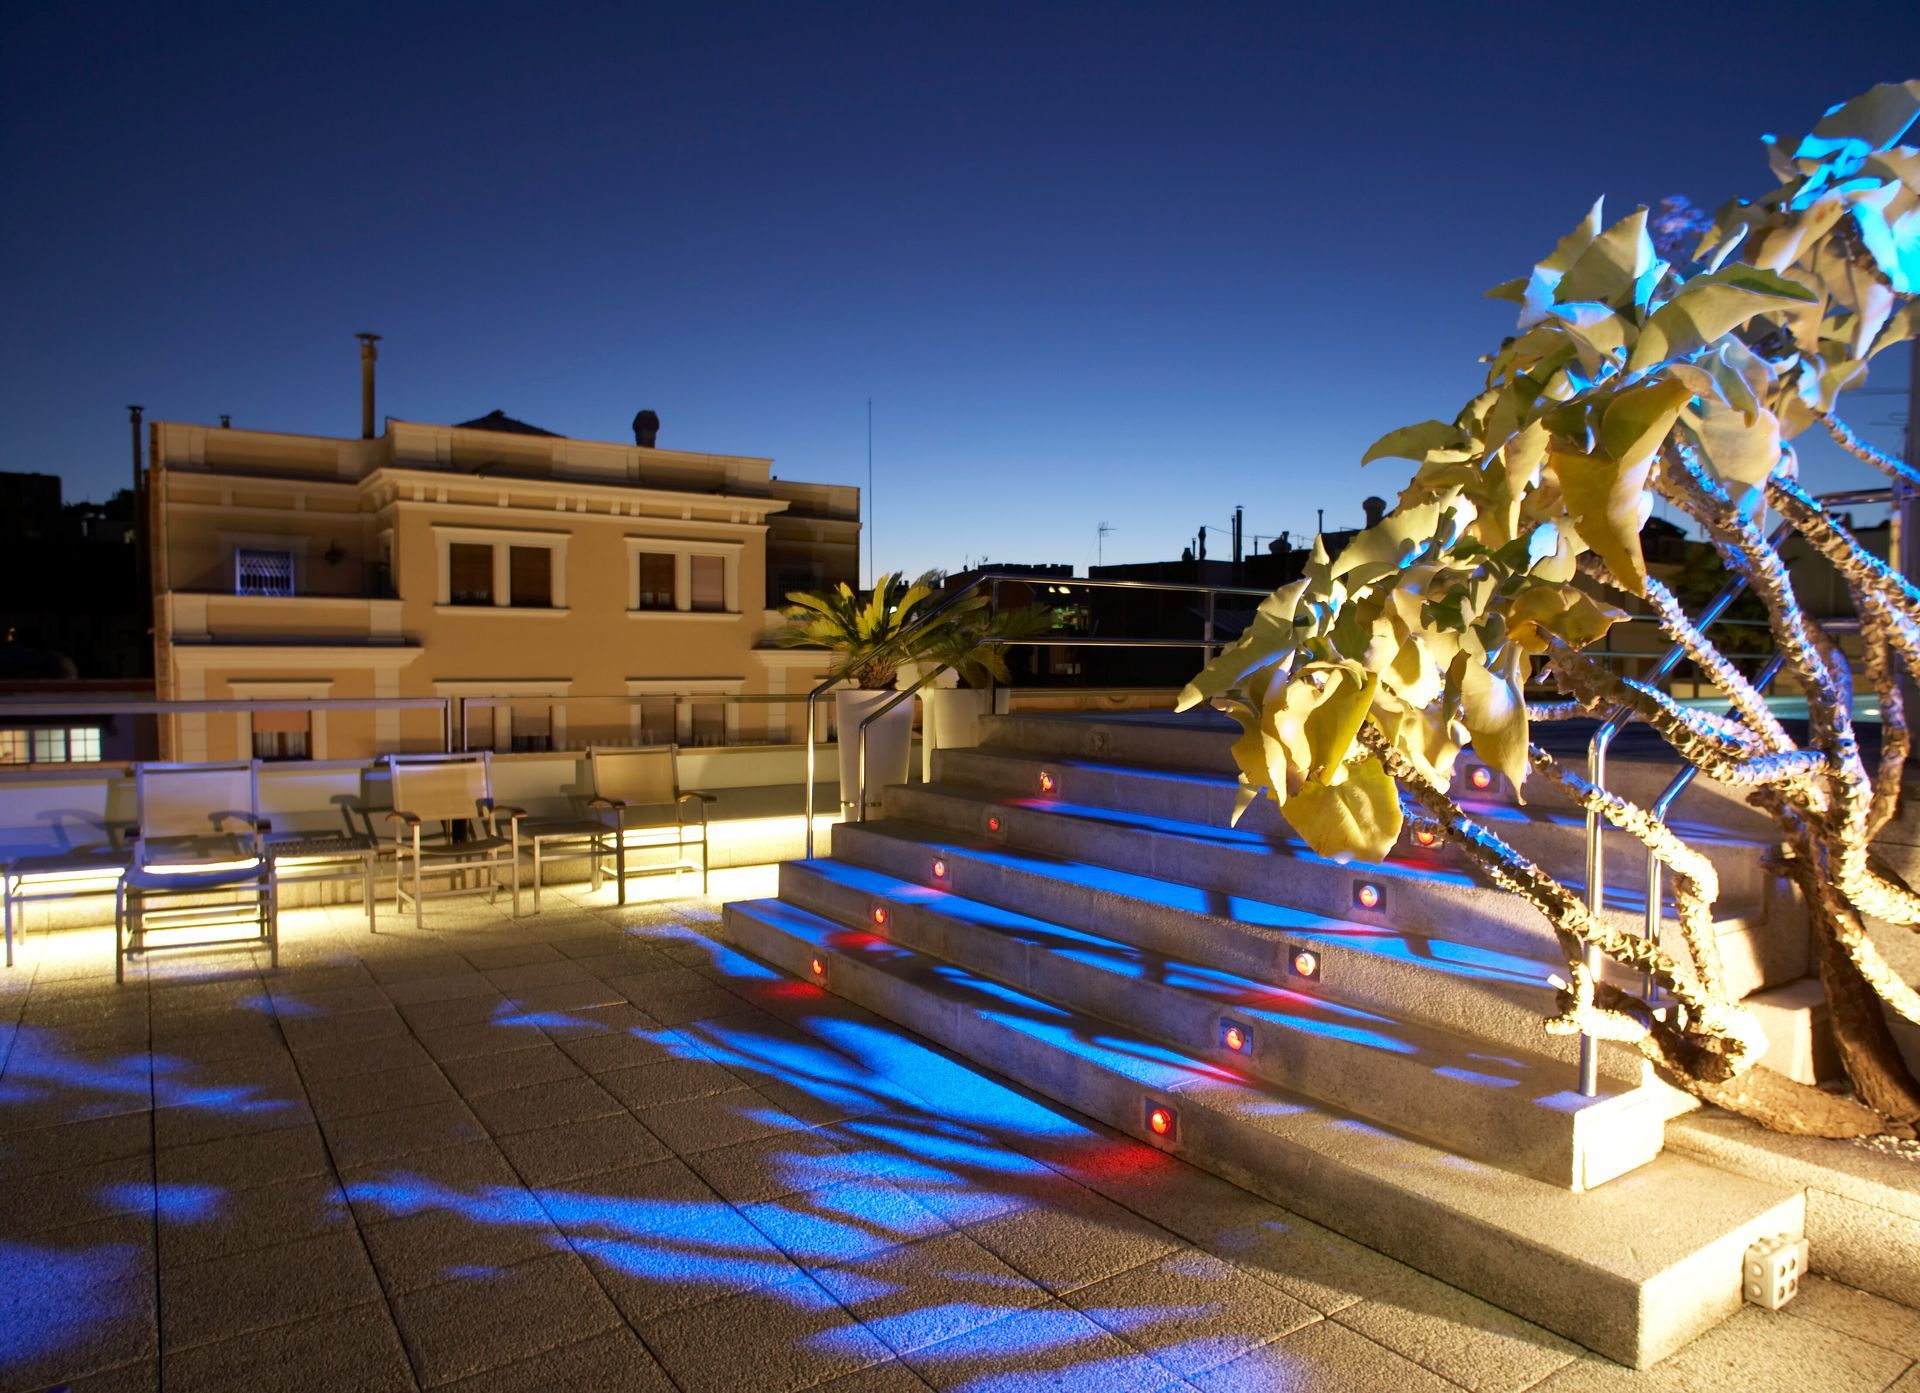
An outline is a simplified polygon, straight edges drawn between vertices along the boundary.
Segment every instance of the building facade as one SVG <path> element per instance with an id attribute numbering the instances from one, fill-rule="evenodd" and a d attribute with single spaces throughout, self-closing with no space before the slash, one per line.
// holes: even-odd
<path id="1" fill-rule="evenodd" d="M 858 578 L 859 496 L 856 487 L 775 480 L 768 460 L 558 437 L 497 413 L 457 427 L 392 420 L 372 438 L 329 438 L 153 421 L 148 477 L 156 689 L 161 699 L 210 701 L 427 699 L 412 707 L 213 711 L 168 717 L 161 739 L 169 757 L 361 759 L 389 751 L 442 748 L 446 714 L 429 703 L 451 698 L 469 748 L 566 749 L 597 743 L 781 743 L 804 736 L 797 705 L 724 699 L 804 693 L 824 667 L 826 654 L 772 646 L 781 592 Z"/>

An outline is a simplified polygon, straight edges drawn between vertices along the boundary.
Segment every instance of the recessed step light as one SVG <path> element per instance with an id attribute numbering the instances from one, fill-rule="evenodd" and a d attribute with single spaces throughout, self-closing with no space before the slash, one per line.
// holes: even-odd
<path id="1" fill-rule="evenodd" d="M 1051 795 L 1056 791 L 1057 783 L 1054 775 L 1049 771 L 1042 770 L 1037 778 L 1040 791 L 1043 795 Z"/>
<path id="2" fill-rule="evenodd" d="M 1289 949 L 1289 969 L 1293 975 L 1310 981 L 1318 981 L 1321 976 L 1322 965 L 1317 953 L 1311 949 L 1295 947 Z"/>
<path id="3" fill-rule="evenodd" d="M 1354 906 L 1365 911 L 1376 912 L 1383 909 L 1386 897 L 1384 887 L 1376 883 L 1367 881 L 1357 881 L 1354 886 L 1352 896 Z"/>
<path id="4" fill-rule="evenodd" d="M 1153 1137 L 1170 1142 L 1177 1141 L 1179 1121 L 1177 1111 L 1168 1105 L 1149 1099 L 1145 1101 L 1145 1127 Z"/>
<path id="5" fill-rule="evenodd" d="M 1251 1053 L 1251 1035 L 1247 1027 L 1236 1021 L 1224 1018 L 1221 1023 L 1220 1040 L 1222 1047 L 1233 1053 L 1245 1055 Z"/>
<path id="6" fill-rule="evenodd" d="M 875 904 L 872 908 L 871 913 L 872 921 L 876 926 L 883 927 L 889 922 L 889 913 L 883 905 Z"/>

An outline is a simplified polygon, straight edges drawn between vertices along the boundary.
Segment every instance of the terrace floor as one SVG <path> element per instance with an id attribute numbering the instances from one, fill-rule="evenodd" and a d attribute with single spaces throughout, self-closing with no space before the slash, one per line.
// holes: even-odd
<path id="1" fill-rule="evenodd" d="M 386 915 L 375 937 L 356 908 L 288 911 L 278 973 L 249 951 L 155 956 L 116 989 L 106 929 L 32 935 L 0 995 L 0 1390 L 468 1390 L 1101 1389 L 1715 1389 L 1920 1390 L 1920 1313 L 1815 1277 L 1787 1313 L 1747 1309 L 1657 1369 L 1637 1375 L 1216 1179 L 988 1076 L 856 1009 L 737 955 L 711 936 L 721 895 L 620 907 L 583 887 L 550 891 L 545 913 L 516 920 L 478 900 L 434 905 L 424 935 Z M 716 873 L 717 893 L 770 894 L 770 871 Z"/>

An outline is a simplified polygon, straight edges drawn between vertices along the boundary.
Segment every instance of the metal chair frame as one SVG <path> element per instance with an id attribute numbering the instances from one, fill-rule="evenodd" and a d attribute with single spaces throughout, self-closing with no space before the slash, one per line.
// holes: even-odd
<path id="1" fill-rule="evenodd" d="M 97 896 L 117 896 L 120 881 L 128 867 L 131 855 L 125 848 L 110 844 L 73 849 L 64 852 L 20 857 L 0 868 L 0 900 L 4 903 L 5 965 L 11 969 L 15 964 L 16 914 L 19 936 L 24 939 L 26 931 L 25 904 Z"/>
<path id="2" fill-rule="evenodd" d="M 718 800 L 705 792 L 682 790 L 678 782 L 677 745 L 612 748 L 595 747 L 588 752 L 594 791 L 587 804 L 611 815 L 612 823 L 608 830 L 613 847 L 619 904 L 626 905 L 626 882 L 629 875 L 679 874 L 695 868 L 687 856 L 688 848 L 697 844 L 700 850 L 701 894 L 708 894 L 710 864 L 707 807 Z M 631 804 L 606 792 L 612 781 L 603 779 L 602 761 L 623 757 L 662 754 L 668 757 L 670 803 Z M 675 829 L 674 860 L 668 864 L 627 869 L 628 832 L 662 830 L 670 827 Z M 648 808 L 672 806 L 673 821 L 636 822 L 632 816 Z M 698 826 L 697 843 L 687 840 L 687 831 Z M 697 810 L 697 822 L 688 823 L 688 809 Z"/>
<path id="3" fill-rule="evenodd" d="M 488 902 L 493 903 L 498 893 L 502 868 L 509 873 L 513 915 L 520 914 L 519 842 L 524 809 L 498 804 L 492 795 L 490 753 L 483 751 L 447 754 L 385 756 L 392 782 L 394 808 L 384 816 L 395 823 L 395 912 L 403 914 L 411 899 L 416 929 L 423 929 L 422 900 L 472 892 L 467 886 L 452 884 L 476 870 L 489 871 Z M 405 807 L 402 770 L 478 764 L 481 790 L 471 811 L 430 807 L 425 815 Z M 483 829 L 485 836 L 469 843 L 455 840 L 455 822 L 469 822 Z M 440 822 L 445 829 L 443 842 L 422 841 L 422 828 L 426 822 Z M 448 875 L 449 887 L 438 891 L 425 891 L 422 878 L 431 875 Z M 498 823 L 502 815 L 508 820 L 507 836 L 501 837 Z"/>
<path id="4" fill-rule="evenodd" d="M 134 767 L 137 813 L 131 864 L 117 884 L 115 896 L 115 977 L 123 983 L 126 960 L 148 952 L 234 945 L 247 939 L 233 936 L 150 945 L 148 933 L 184 929 L 207 929 L 251 926 L 268 946 L 273 967 L 278 968 L 277 881 L 264 841 L 271 825 L 259 808 L 258 760 L 218 762 L 137 763 Z M 248 790 L 248 808 L 215 808 L 206 813 L 215 836 L 232 839 L 235 857 L 209 863 L 202 859 L 167 859 L 164 849 L 183 836 L 206 836 L 200 832 L 154 831 L 149 820 L 150 788 L 174 776 L 187 777 L 245 770 Z M 241 834 L 227 831 L 228 822 L 244 824 Z"/>

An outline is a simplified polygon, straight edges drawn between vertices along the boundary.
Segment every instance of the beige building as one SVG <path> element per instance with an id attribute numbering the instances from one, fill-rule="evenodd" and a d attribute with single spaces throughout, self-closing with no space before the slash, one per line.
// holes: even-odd
<path id="1" fill-rule="evenodd" d="M 178 700 L 462 698 L 469 746 L 501 750 L 581 748 L 595 742 L 778 743 L 802 738 L 798 705 L 724 702 L 722 696 L 806 692 L 825 656 L 770 645 L 782 593 L 858 576 L 858 488 L 775 480 L 767 460 L 560 437 L 496 413 L 455 427 L 390 420 L 366 438 L 327 438 L 163 422 L 150 424 L 149 498 L 158 696 Z M 322 712 L 217 712 L 169 717 L 162 741 L 170 758 L 362 758 L 392 750 L 441 748 L 444 718 L 434 709 L 335 709 Z M 654 438 L 650 414 L 635 439 Z"/>

